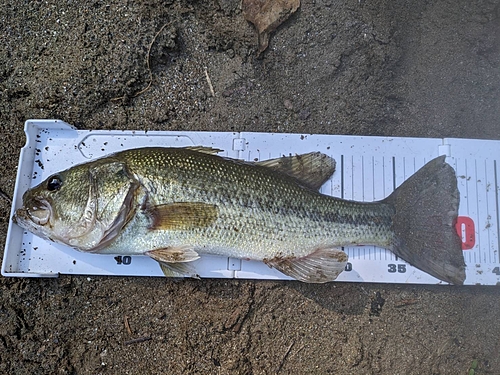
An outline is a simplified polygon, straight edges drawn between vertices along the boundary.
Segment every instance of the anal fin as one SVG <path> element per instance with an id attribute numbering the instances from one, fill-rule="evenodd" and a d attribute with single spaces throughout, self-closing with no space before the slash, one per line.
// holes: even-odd
<path id="1" fill-rule="evenodd" d="M 347 254 L 340 249 L 327 247 L 317 249 L 308 255 L 300 258 L 294 257 L 277 257 L 270 259 L 265 259 L 264 262 L 270 266 L 291 277 L 299 281 L 310 283 L 323 283 L 335 280 L 342 271 L 344 271 L 348 258 Z"/>

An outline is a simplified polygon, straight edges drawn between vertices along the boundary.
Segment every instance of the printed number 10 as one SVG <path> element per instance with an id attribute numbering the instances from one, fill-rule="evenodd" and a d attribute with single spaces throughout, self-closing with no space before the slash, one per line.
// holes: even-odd
<path id="1" fill-rule="evenodd" d="M 130 265 L 132 260 L 131 256 L 116 256 L 114 258 L 117 263 L 117 265 Z"/>
<path id="2" fill-rule="evenodd" d="M 388 272 L 391 273 L 397 273 L 395 272 L 401 273 L 405 273 L 406 271 L 406 264 L 388 264 Z"/>

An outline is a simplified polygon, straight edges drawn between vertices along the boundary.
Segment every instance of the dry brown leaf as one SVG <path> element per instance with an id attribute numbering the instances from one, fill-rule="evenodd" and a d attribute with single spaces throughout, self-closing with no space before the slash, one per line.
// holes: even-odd
<path id="1" fill-rule="evenodd" d="M 258 31 L 259 43 L 258 55 L 261 53 L 267 48 L 271 31 L 272 32 L 300 7 L 300 0 L 243 0 L 242 3 L 243 14 L 245 19 L 253 24 Z"/>

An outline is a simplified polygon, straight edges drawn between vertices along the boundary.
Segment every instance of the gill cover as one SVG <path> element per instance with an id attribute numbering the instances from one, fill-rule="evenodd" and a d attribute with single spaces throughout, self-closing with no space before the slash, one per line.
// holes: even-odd
<path id="1" fill-rule="evenodd" d="M 67 244 L 82 251 L 96 251 L 103 247 L 115 238 L 130 218 L 133 210 L 134 193 L 139 184 L 129 173 L 124 163 L 116 161 L 105 163 L 97 164 L 89 168 L 89 186 L 88 199 L 79 226 L 67 232 Z"/>

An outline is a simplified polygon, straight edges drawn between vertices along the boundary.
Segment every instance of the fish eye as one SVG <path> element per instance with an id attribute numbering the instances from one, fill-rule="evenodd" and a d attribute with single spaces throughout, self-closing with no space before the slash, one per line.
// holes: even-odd
<path id="1" fill-rule="evenodd" d="M 60 177 L 57 175 L 53 175 L 55 176 L 50 177 L 47 183 L 47 189 L 50 191 L 56 191 L 60 189 L 62 185 L 62 181 Z"/>

